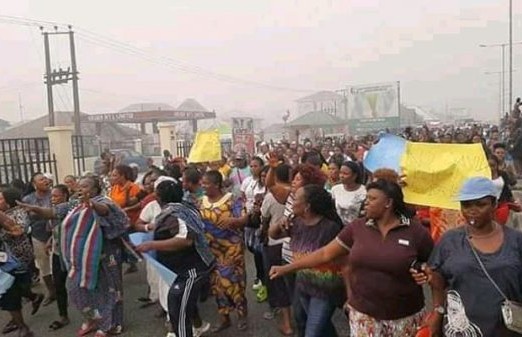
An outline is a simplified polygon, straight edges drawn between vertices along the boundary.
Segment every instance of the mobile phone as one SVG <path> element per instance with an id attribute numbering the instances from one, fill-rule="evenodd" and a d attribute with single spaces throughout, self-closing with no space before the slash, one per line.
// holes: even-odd
<path id="1" fill-rule="evenodd" d="M 422 267 L 422 263 L 415 259 L 411 264 L 410 267 L 410 269 L 414 269 L 417 273 L 423 273 Z"/>

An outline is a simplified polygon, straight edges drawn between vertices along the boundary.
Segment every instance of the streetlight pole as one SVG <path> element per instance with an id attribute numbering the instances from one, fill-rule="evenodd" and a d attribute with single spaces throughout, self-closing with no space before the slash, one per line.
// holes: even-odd
<path id="1" fill-rule="evenodd" d="M 509 0 L 509 106 L 510 112 L 513 105 L 513 73 L 512 75 L 513 67 L 513 25 L 512 27 L 513 19 L 513 1 Z"/>
<path id="2" fill-rule="evenodd" d="M 503 95 L 504 97 L 503 89 L 504 91 L 502 79 L 504 78 L 504 72 L 502 71 L 499 72 L 484 72 L 485 75 L 499 75 L 499 106 L 500 116 L 500 120 L 502 120 L 503 116 L 503 108 L 502 106 L 503 102 Z"/>
<path id="3" fill-rule="evenodd" d="M 511 108 L 512 104 L 512 98 L 508 100 L 505 99 L 505 75 L 506 71 L 505 66 L 505 47 L 510 46 L 511 51 L 513 45 L 521 45 L 522 41 L 514 42 L 511 41 L 507 43 L 487 44 L 481 44 L 478 46 L 482 48 L 497 47 L 501 47 L 501 79 L 502 95 L 502 99 L 501 114 L 505 113 L 506 105 L 506 101 L 510 102 L 507 111 L 509 112 Z M 509 77 L 510 83 L 512 82 L 512 74 L 513 70 L 512 66 L 512 62 L 509 62 Z M 512 96 L 512 84 L 509 85 L 509 94 L 511 98 Z"/>
<path id="4" fill-rule="evenodd" d="M 505 70 L 504 72 L 500 71 L 495 71 L 497 72 L 484 72 L 485 75 L 499 75 L 499 102 L 500 116 L 500 120 L 502 120 L 503 116 L 502 105 L 505 101 L 504 96 L 505 96 L 504 89 L 504 84 L 502 80 L 505 76 Z M 513 70 L 514 73 L 517 70 Z"/>
<path id="5" fill-rule="evenodd" d="M 501 86 L 500 84 L 501 90 L 501 109 L 500 113 L 502 118 L 505 111 L 506 111 L 505 102 L 505 49 L 506 45 L 502 45 L 501 48 L 501 59 L 502 57 L 501 66 Z M 509 107 L 507 110 L 509 114 Z"/>

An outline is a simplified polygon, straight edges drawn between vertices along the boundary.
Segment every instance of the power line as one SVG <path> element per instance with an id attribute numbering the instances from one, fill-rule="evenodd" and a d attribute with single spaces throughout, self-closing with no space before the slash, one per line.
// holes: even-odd
<path id="1" fill-rule="evenodd" d="M 70 96 L 70 92 L 64 89 L 63 85 L 58 85 L 58 90 L 61 90 L 65 98 L 65 100 L 67 104 L 67 108 L 69 109 L 70 106 L 70 110 L 67 110 L 68 111 L 73 111 L 74 109 L 74 105 Z"/>
<path id="2" fill-rule="evenodd" d="M 131 45 L 80 27 L 75 27 L 78 35 L 86 41 L 136 57 L 141 58 L 150 62 L 176 70 L 194 74 L 202 77 L 209 78 L 224 82 L 258 87 L 271 90 L 288 91 L 307 93 L 313 92 L 316 90 L 291 88 L 273 85 L 223 74 L 215 72 L 187 62 L 169 57 L 154 55 L 147 51 Z M 68 27 L 71 25 L 50 21 L 36 20 L 27 18 L 4 15 L 0 15 L 0 22 L 36 27 L 47 26 L 52 26 L 55 28 L 61 28 Z"/>
<path id="3" fill-rule="evenodd" d="M 60 91 L 61 90 L 57 90 L 56 93 L 57 94 L 60 101 L 62 105 L 63 109 L 64 110 L 60 110 L 64 112 L 65 112 L 69 111 Z M 61 88 L 61 86 L 59 85 L 56 87 Z M 58 108 L 58 104 L 56 104 L 57 106 Z M 60 111 L 59 109 L 57 110 Z"/>
<path id="4" fill-rule="evenodd" d="M 221 74 L 206 70 L 198 66 L 190 65 L 168 57 L 153 55 L 141 49 L 133 47 L 127 44 L 111 41 L 113 40 L 102 39 L 95 36 L 86 34 L 80 29 L 78 32 L 79 37 L 85 41 L 118 51 L 119 52 L 137 57 L 153 63 L 169 67 L 174 70 L 181 70 L 181 71 L 197 75 L 201 77 L 210 78 L 221 81 L 230 83 L 261 87 L 265 89 L 285 91 L 289 91 L 306 93 L 313 92 L 313 90 L 305 89 L 298 89 L 271 85 L 255 81 L 238 78 L 227 75 Z"/>

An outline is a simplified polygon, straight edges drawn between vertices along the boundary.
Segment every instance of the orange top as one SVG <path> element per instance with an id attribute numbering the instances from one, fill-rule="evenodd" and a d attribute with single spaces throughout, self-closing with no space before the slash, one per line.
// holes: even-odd
<path id="1" fill-rule="evenodd" d="M 127 188 L 128 192 L 129 198 L 133 198 L 137 197 L 137 196 L 140 191 L 140 187 L 136 184 L 132 182 L 127 182 L 124 186 L 118 185 L 113 185 L 110 192 L 109 197 L 111 199 L 118 205 L 122 208 L 127 207 L 126 203 L 127 197 Z M 126 212 L 131 222 L 131 224 L 135 224 L 139 217 L 140 210 L 139 208 Z"/>
<path id="2" fill-rule="evenodd" d="M 463 216 L 459 210 L 444 209 L 440 208 L 430 207 L 429 210 L 429 214 L 431 231 L 431 235 L 434 242 L 438 242 L 441 237 L 447 230 L 459 227 L 465 224 L 465 220 Z"/>

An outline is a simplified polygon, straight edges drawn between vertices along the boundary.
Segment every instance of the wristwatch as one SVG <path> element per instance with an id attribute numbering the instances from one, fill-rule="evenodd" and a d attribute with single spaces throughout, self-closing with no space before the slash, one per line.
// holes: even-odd
<path id="1" fill-rule="evenodd" d="M 444 315 L 446 313 L 446 309 L 442 306 L 437 306 L 435 307 L 434 308 L 434 312 L 439 313 L 437 314 Z"/>

